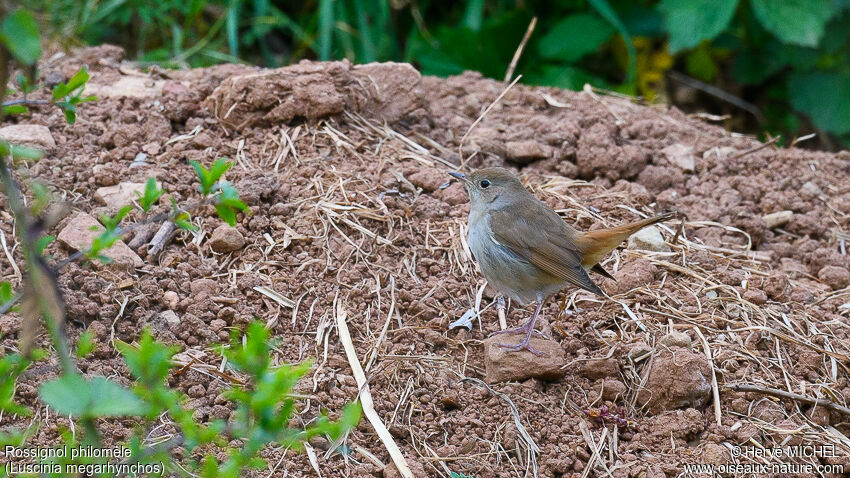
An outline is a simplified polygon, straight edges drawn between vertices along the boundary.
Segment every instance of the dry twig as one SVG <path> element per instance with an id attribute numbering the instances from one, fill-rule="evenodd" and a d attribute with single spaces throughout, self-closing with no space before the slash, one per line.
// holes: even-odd
<path id="1" fill-rule="evenodd" d="M 338 301 L 336 315 L 338 332 L 354 376 L 360 391 L 359 396 L 364 414 L 370 422 L 389 453 L 396 467 L 404 478 L 413 478 L 413 474 L 408 466 L 406 461 L 394 439 L 375 410 L 369 386 L 353 345 L 346 322 L 347 314 L 342 304 Z"/>
<path id="2" fill-rule="evenodd" d="M 815 405 L 822 406 L 845 415 L 850 416 L 850 408 L 838 404 L 827 399 L 815 398 L 795 393 L 785 391 L 777 389 L 746 384 L 734 384 L 725 386 L 733 391 L 758 393 L 772 396 L 780 398 L 784 398 L 799 402 Z"/>

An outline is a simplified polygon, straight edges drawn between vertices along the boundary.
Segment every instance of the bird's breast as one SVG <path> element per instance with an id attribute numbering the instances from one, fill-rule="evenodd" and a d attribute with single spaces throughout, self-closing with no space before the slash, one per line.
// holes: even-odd
<path id="1" fill-rule="evenodd" d="M 530 262 L 516 254 L 507 247 L 499 243 L 486 220 L 474 221 L 470 218 L 468 237 L 469 246 L 477 261 L 482 273 L 490 285 L 504 295 L 513 299 L 523 305 L 536 300 L 538 294 L 550 295 L 552 286 L 562 282 L 548 274 Z"/>

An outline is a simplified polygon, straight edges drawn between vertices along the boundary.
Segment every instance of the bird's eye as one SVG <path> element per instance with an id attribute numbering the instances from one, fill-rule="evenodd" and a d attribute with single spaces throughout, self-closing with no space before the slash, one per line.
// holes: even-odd
<path id="1" fill-rule="evenodd" d="M 481 188 L 484 189 L 488 188 L 490 186 L 490 182 L 487 180 L 483 180 L 479 182 Z"/>

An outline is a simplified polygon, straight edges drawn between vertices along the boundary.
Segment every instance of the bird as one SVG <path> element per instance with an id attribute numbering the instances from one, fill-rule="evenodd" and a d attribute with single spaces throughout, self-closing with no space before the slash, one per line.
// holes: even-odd
<path id="1" fill-rule="evenodd" d="M 616 227 L 580 232 L 563 220 L 556 212 L 526 189 L 517 177 L 508 170 L 500 167 L 489 167 L 466 174 L 452 171 L 450 175 L 462 181 L 469 197 L 468 244 L 485 278 L 498 292 L 524 306 L 533 302 L 537 303 L 534 314 L 520 327 L 495 332 L 491 334 L 525 334 L 525 338 L 518 344 L 497 344 L 501 347 L 513 351 L 527 350 L 536 355 L 545 355 L 530 345 L 531 335 L 542 335 L 534 331 L 534 324 L 547 298 L 570 285 L 604 297 L 604 292 L 589 276 L 590 271 L 614 279 L 600 264 L 601 260 L 630 236 L 645 227 L 673 218 L 677 213 L 669 212 Z"/>

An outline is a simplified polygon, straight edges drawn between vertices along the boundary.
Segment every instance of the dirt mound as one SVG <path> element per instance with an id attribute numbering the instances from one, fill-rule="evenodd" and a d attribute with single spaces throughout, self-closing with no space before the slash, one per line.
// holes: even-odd
<path id="1" fill-rule="evenodd" d="M 80 109 L 77 124 L 69 127 L 54 110 L 39 107 L 25 122 L 49 127 L 56 149 L 28 170 L 77 209 L 95 216 L 106 208 L 94 201 L 97 188 L 154 177 L 180 204 L 198 199 L 190 161 L 227 156 L 238 163 L 227 174 L 253 211 L 235 226 L 245 243 L 233 252 L 216 253 L 209 237 L 221 224 L 210 209 L 195 212 L 198 234 L 181 233 L 156 258 L 139 246 L 144 265 L 134 270 L 101 269 L 71 264 L 58 275 L 68 307 L 68 335 L 73 339 L 91 329 L 98 345 L 94 354 L 79 364 L 84 373 L 129 377 L 109 339 L 131 342 L 149 325 L 159 339 L 190 349 L 199 364 L 214 358 L 203 351 L 255 316 L 264 319 L 280 341 L 278 361 L 292 362 L 315 356 L 317 364 L 304 384 L 303 421 L 325 410 L 337 411 L 359 393 L 334 328 L 335 302 L 344 306 L 357 353 L 367 368 L 376 408 L 408 459 L 430 476 L 445 476 L 449 470 L 476 476 L 522 476 L 533 464 L 508 402 L 459 378 L 484 378 L 483 339 L 499 327 L 496 312 L 465 244 L 467 204 L 462 186 L 448 180 L 447 165 L 495 166 L 514 168 L 532 191 L 580 229 L 621 223 L 655 211 L 678 209 L 687 215 L 684 232 L 675 236 L 675 223 L 660 227 L 671 252 L 620 249 L 604 264 L 619 280 L 600 283 L 614 301 L 568 290 L 543 307 L 543 329 L 565 350 L 565 377 L 550 383 L 537 380 L 492 385 L 511 400 L 539 451 L 535 457 L 540 476 L 581 476 L 586 468 L 616 476 L 675 476 L 685 463 L 733 460 L 723 451 L 752 439 L 769 448 L 788 439 L 835 444 L 839 457 L 848 457 L 846 418 L 804 403 L 727 390 L 724 384 L 751 383 L 844 403 L 850 399 L 847 270 L 850 266 L 845 244 L 850 224 L 850 156 L 766 146 L 677 111 L 598 93 L 514 86 L 468 135 L 469 128 L 505 86 L 472 73 L 446 79 L 419 76 L 406 65 L 353 65 L 341 63 L 305 63 L 270 71 L 232 65 L 192 71 L 156 71 L 135 86 L 153 90 L 113 95 Z M 191 365 L 169 383 L 186 393 L 201 420 L 230 416 L 232 405 L 218 398 L 224 384 Z M 654 368 L 688 353 L 709 383 L 712 371 L 720 387 L 720 424 L 702 382 L 680 389 L 643 409 L 642 392 L 676 382 L 678 367 Z M 355 451 L 348 460 L 336 453 L 318 459 L 323 475 L 372 476 L 380 466 Z M 37 365 L 21 380 L 16 397 L 35 407 L 37 386 L 59 372 L 55 362 Z M 389 457 L 365 419 L 347 440 L 389 464 Z M 267 449 L 266 458 L 294 476 L 312 475 L 306 456 Z M 113 85 L 125 78 L 114 61 L 105 61 L 92 71 L 95 85 Z M 446 328 L 480 298 L 482 312 L 472 331 Z M 31 444 L 52 444 L 66 419 L 58 417 L 29 439 Z M 18 315 L 0 318 L 3 346 L 13 347 L 21 323 Z M 120 442 L 132 424 L 110 419 L 102 423 L 107 436 Z M 510 309 L 507 323 L 520 324 L 532 310 Z M 787 223 L 764 222 L 764 215 L 790 210 Z M 603 405 L 624 415 L 624 426 L 600 413 Z M 59 260 L 71 251 L 53 243 L 47 251 Z M 291 302 L 271 300 L 256 287 L 272 289 Z M 690 340 L 660 343 L 671 332 L 683 332 Z M 3 425 L 28 426 L 30 421 L 3 416 Z M 0 266 L 3 277 L 14 277 L 14 268 L 4 259 Z M 0 228 L 12 238 L 12 222 L 6 216 Z M 708 341 L 712 360 L 706 364 L 703 340 Z M 378 336 L 389 321 L 386 337 L 378 348 Z M 62 60 L 75 65 L 88 56 Z"/>
<path id="2" fill-rule="evenodd" d="M 230 77 L 214 90 L 206 105 L 225 127 L 240 130 L 248 126 L 266 126 L 290 122 L 295 119 L 316 120 L 348 112 L 358 114 L 381 121 L 396 122 L 423 103 L 419 74 L 410 64 L 388 63 L 375 63 L 355 66 L 346 61 L 323 63 L 303 61 L 297 65 Z"/>

